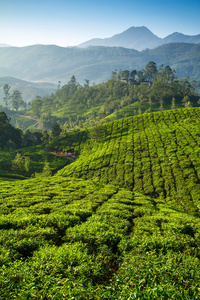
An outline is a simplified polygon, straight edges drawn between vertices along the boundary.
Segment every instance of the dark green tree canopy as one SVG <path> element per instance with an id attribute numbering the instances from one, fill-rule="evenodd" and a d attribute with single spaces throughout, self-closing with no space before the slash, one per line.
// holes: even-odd
<path id="1" fill-rule="evenodd" d="M 8 106 L 8 104 L 10 100 L 11 96 L 9 92 L 9 91 L 11 87 L 7 84 L 5 84 L 3 88 L 4 92 L 4 96 L 3 99 L 5 103 L 6 109 Z"/>
<path id="2" fill-rule="evenodd" d="M 10 123 L 10 121 L 7 116 L 5 112 L 0 112 L 0 148 L 2 148 L 6 147 L 7 143 L 10 141 L 11 141 L 18 147 L 20 147 L 22 140 L 22 132 L 20 129 L 16 128 L 13 127 Z"/>
<path id="3" fill-rule="evenodd" d="M 158 70 L 157 69 L 156 63 L 152 61 L 151 61 L 146 65 L 145 69 L 145 73 L 148 80 L 152 80 L 154 79 L 156 75 Z"/>
<path id="4" fill-rule="evenodd" d="M 58 122 L 55 122 L 52 128 L 51 135 L 53 138 L 58 138 L 60 134 L 62 131 L 62 130 Z"/>

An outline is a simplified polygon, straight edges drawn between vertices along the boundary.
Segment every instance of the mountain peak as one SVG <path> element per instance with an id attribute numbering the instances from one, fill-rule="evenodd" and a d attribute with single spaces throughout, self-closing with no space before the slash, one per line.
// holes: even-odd
<path id="1" fill-rule="evenodd" d="M 162 39 L 161 39 L 152 33 L 148 28 L 144 26 L 136 27 L 132 26 L 126 30 L 113 36 L 109 38 L 101 39 L 93 39 L 85 42 L 77 46 L 83 48 L 90 46 L 100 46 L 119 47 L 130 48 L 138 50 L 143 50 L 147 48 L 153 48 L 157 46 L 162 44 Z"/>
<path id="2" fill-rule="evenodd" d="M 89 46 L 94 46 L 117 47 L 121 47 L 133 49 L 141 51 L 148 48 L 151 49 L 167 43 L 189 43 L 200 44 L 200 35 L 193 36 L 187 35 L 177 32 L 171 34 L 164 38 L 160 38 L 153 33 L 145 26 L 141 26 L 137 27 L 133 26 L 126 30 L 111 37 L 103 39 L 97 38 L 90 40 L 78 45 L 78 47 L 85 48 Z"/>

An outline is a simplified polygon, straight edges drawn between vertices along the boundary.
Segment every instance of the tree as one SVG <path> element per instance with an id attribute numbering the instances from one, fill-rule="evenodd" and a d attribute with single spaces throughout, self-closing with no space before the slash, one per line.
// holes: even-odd
<path id="1" fill-rule="evenodd" d="M 139 70 L 138 72 L 137 70 L 138 81 L 141 82 L 145 80 L 146 78 L 144 71 L 145 70 Z"/>
<path id="2" fill-rule="evenodd" d="M 59 137 L 59 136 L 62 131 L 62 130 L 58 122 L 55 122 L 53 126 L 52 127 L 51 135 L 53 139 L 54 138 L 55 139 Z"/>
<path id="3" fill-rule="evenodd" d="M 186 107 L 186 103 L 190 102 L 190 100 L 189 96 L 186 95 L 182 100 L 183 105 Z"/>
<path id="4" fill-rule="evenodd" d="M 130 74 L 133 80 L 135 80 L 135 76 L 137 75 L 137 70 L 133 69 Z"/>
<path id="5" fill-rule="evenodd" d="M 129 70 L 125 70 L 121 72 L 122 80 L 126 80 L 127 84 L 128 82 L 128 80 L 130 76 L 130 71 Z"/>
<path id="6" fill-rule="evenodd" d="M 112 71 L 111 77 L 112 81 L 117 81 L 118 77 L 117 79 L 117 69 L 114 70 L 116 71 Z"/>
<path id="7" fill-rule="evenodd" d="M 45 127 L 50 129 L 53 124 L 53 118 L 49 112 L 43 112 L 41 115 L 40 120 L 40 124 L 41 124 Z"/>
<path id="8" fill-rule="evenodd" d="M 86 79 L 84 80 L 85 84 L 84 82 L 84 88 L 85 88 L 89 87 L 89 83 L 90 83 L 88 79 Z"/>
<path id="9" fill-rule="evenodd" d="M 21 130 L 14 127 L 10 124 L 10 121 L 5 112 L 0 112 L 0 148 L 4 148 L 10 139 L 9 145 L 12 142 L 10 141 L 14 142 L 17 147 L 19 147 L 21 146 L 22 138 L 22 132 Z"/>
<path id="10" fill-rule="evenodd" d="M 191 78 L 187 77 L 183 79 L 181 79 L 179 80 L 180 88 L 183 95 L 191 97 L 190 96 L 195 93 L 195 89 L 197 88 L 197 82 L 195 81 L 190 81 L 190 79 Z"/>
<path id="11" fill-rule="evenodd" d="M 41 144 L 42 133 L 38 132 L 33 132 L 28 129 L 24 131 L 23 138 L 23 147 L 27 147 L 35 145 Z"/>
<path id="12" fill-rule="evenodd" d="M 69 88 L 69 93 L 70 95 L 74 94 L 74 93 L 77 89 L 79 87 L 79 83 L 77 81 L 75 76 L 73 75 L 67 85 Z"/>
<path id="13" fill-rule="evenodd" d="M 43 172 L 42 171 L 42 176 L 47 177 L 51 176 L 52 174 L 50 166 L 48 162 L 46 161 L 44 165 Z"/>
<path id="14" fill-rule="evenodd" d="M 164 102 L 162 98 L 160 101 L 160 107 L 159 108 L 161 112 L 163 109 L 163 104 Z"/>
<path id="15" fill-rule="evenodd" d="M 42 105 L 42 98 L 39 96 L 37 96 L 32 102 L 31 107 L 35 116 L 38 117 L 40 117 Z"/>
<path id="16" fill-rule="evenodd" d="M 24 167 L 26 172 L 28 173 L 30 171 L 31 167 L 31 161 L 29 157 L 25 157 Z"/>
<path id="17" fill-rule="evenodd" d="M 12 105 L 13 109 L 17 110 L 16 111 L 21 107 L 25 107 L 25 103 L 22 98 L 22 93 L 20 91 L 16 90 L 14 90 L 11 96 L 12 101 Z"/>
<path id="18" fill-rule="evenodd" d="M 155 77 L 158 71 L 157 68 L 156 63 L 152 61 L 151 61 L 146 65 L 145 70 L 145 72 L 148 80 L 152 80 L 152 82 Z"/>
<path id="19" fill-rule="evenodd" d="M 13 172 L 20 174 L 22 174 L 22 173 L 24 169 L 23 159 L 20 153 L 17 153 L 13 161 L 12 162 L 12 166 L 11 168 Z"/>
<path id="20" fill-rule="evenodd" d="M 58 84 L 58 89 L 60 89 L 61 85 L 61 81 L 59 79 Z"/>
<path id="21" fill-rule="evenodd" d="M 168 65 L 164 68 L 163 73 L 164 81 L 167 82 L 171 82 L 176 78 L 175 74 L 175 70 L 172 70 Z"/>
<path id="22" fill-rule="evenodd" d="M 151 112 L 152 102 L 152 100 L 150 96 L 149 97 L 149 112 Z"/>
<path id="23" fill-rule="evenodd" d="M 171 109 L 175 109 L 176 107 L 175 101 L 175 97 L 172 97 L 171 105 Z"/>
<path id="24" fill-rule="evenodd" d="M 49 135 L 47 131 L 45 129 L 42 133 L 42 135 L 41 140 L 43 144 L 44 142 L 45 146 L 49 141 Z"/>
<path id="25" fill-rule="evenodd" d="M 191 101 L 189 101 L 185 103 L 185 106 L 186 108 L 191 107 L 193 106 Z"/>
<path id="26" fill-rule="evenodd" d="M 3 88 L 4 92 L 4 96 L 3 99 L 5 103 L 6 109 L 8 106 L 8 104 L 10 100 L 11 96 L 9 92 L 9 91 L 11 87 L 7 84 L 5 84 Z"/>

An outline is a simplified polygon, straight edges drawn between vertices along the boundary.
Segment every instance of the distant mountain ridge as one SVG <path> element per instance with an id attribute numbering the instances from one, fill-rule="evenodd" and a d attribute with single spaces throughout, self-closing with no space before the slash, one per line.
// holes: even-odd
<path id="1" fill-rule="evenodd" d="M 175 43 L 179 42 L 184 43 L 182 42 L 186 43 L 190 43 L 199 44 L 200 42 L 200 34 L 198 35 L 191 36 L 189 35 L 185 35 L 181 33 L 177 32 L 174 33 L 170 35 L 169 35 L 163 39 L 165 43 Z"/>
<path id="2" fill-rule="evenodd" d="M 118 47 L 123 47 L 138 50 L 152 49 L 167 43 L 175 43 L 179 42 L 184 43 L 192 43 L 196 44 L 200 43 L 200 34 L 192 36 L 176 32 L 171 34 L 164 38 L 160 38 L 151 32 L 148 28 L 144 26 L 138 27 L 133 26 L 126 30 L 109 38 L 103 38 L 105 39 L 98 38 L 92 39 L 81 44 L 77 47 L 85 48 L 91 46 L 95 46 Z"/>
<path id="3" fill-rule="evenodd" d="M 37 45 L 22 47 L 14 47 L 0 48 L 0 77 L 10 76 L 28 81 L 39 82 L 48 82 L 56 84 L 60 81 L 62 85 L 68 82 L 73 74 L 82 85 L 87 78 L 92 85 L 93 82 L 99 83 L 108 80 L 111 76 L 112 71 L 117 70 L 133 69 L 140 70 L 144 68 L 149 61 L 154 61 L 158 67 L 162 64 L 167 65 L 176 70 L 177 77 L 184 77 L 189 76 L 191 79 L 200 80 L 200 44 L 172 43 L 168 43 L 160 46 L 151 50 L 138 51 L 133 49 L 118 47 L 101 47 L 103 46 L 85 48 L 71 47 L 61 47 L 53 45 Z"/>

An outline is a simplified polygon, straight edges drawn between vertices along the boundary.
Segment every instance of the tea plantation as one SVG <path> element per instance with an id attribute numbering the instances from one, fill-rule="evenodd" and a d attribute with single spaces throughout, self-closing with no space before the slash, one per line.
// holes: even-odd
<path id="1" fill-rule="evenodd" d="M 0 299 L 173 299 L 200 299 L 200 215 L 199 211 L 200 199 L 200 108 L 185 108 L 182 109 L 145 114 L 126 118 L 86 130 L 83 130 L 51 142 L 52 149 L 66 151 L 72 150 L 77 152 L 77 159 L 63 168 L 52 177 L 39 177 L 22 180 L 8 180 L 4 178 L 0 181 L 0 291 Z"/>

